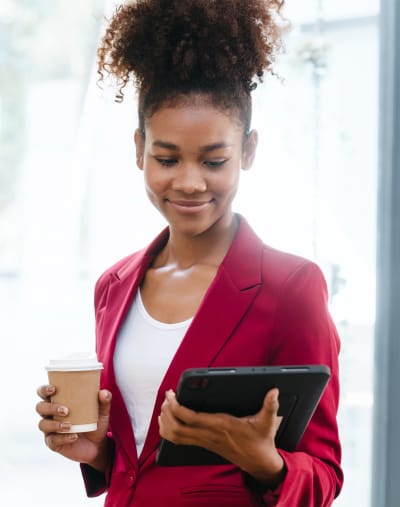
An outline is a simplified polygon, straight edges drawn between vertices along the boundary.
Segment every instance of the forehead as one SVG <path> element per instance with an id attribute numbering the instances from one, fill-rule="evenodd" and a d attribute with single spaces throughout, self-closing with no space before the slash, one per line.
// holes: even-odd
<path id="1" fill-rule="evenodd" d="M 203 145 L 216 142 L 224 142 L 235 143 L 241 139 L 243 132 L 243 127 L 239 118 L 239 114 L 234 111 L 226 110 L 216 107 L 209 103 L 196 103 L 190 104 L 166 105 L 161 107 L 146 119 L 145 125 L 146 139 L 152 142 L 156 140 L 167 140 L 178 145 L 183 144 L 196 144 Z"/>

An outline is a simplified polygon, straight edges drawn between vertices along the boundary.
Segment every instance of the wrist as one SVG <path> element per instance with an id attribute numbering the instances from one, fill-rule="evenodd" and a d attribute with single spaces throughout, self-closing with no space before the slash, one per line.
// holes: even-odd
<path id="1" fill-rule="evenodd" d="M 106 437 L 100 445 L 97 455 L 94 459 L 86 463 L 88 465 L 92 468 L 99 472 L 104 473 L 110 465 L 112 458 L 113 451 L 113 447 L 110 439 Z"/>
<path id="2" fill-rule="evenodd" d="M 277 453 L 277 456 L 265 466 L 253 469 L 248 471 L 247 474 L 262 487 L 265 489 L 274 489 L 284 480 L 286 473 L 286 468 L 285 463 L 281 455 Z"/>

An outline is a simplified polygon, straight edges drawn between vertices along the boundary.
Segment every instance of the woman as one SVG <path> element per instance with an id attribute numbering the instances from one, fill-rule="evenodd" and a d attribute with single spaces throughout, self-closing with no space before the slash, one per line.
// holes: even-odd
<path id="1" fill-rule="evenodd" d="M 265 71 L 272 71 L 272 62 L 280 46 L 281 0 L 141 0 L 116 9 L 99 49 L 99 74 L 111 73 L 119 83 L 118 99 L 123 100 L 123 89 L 133 77 L 139 99 L 139 126 L 135 134 L 137 165 L 143 172 L 148 197 L 169 225 L 148 247 L 118 262 L 100 277 L 95 290 L 97 352 L 104 365 L 98 431 L 84 434 L 61 434 L 69 429 L 68 408 L 49 403 L 54 386 L 39 387 L 40 402 L 36 408 L 42 417 L 39 426 L 50 449 L 80 463 L 89 497 L 107 492 L 105 505 L 118 507 L 165 506 L 329 506 L 341 489 L 340 448 L 337 429 L 339 339 L 327 309 L 326 285 L 320 271 L 312 262 L 264 246 L 244 219 L 232 212 L 232 203 L 238 187 L 240 170 L 251 168 L 257 145 L 257 133 L 250 129 L 252 90 Z M 183 370 L 189 367 L 308 364 L 328 364 L 333 376 L 295 453 L 275 448 L 274 438 L 279 425 L 277 389 L 267 393 L 260 412 L 244 419 L 222 414 L 196 413 L 178 404 L 173 391 Z M 220 454 L 232 464 L 173 468 L 157 466 L 155 458 L 160 436 L 178 444 L 198 445 Z M 56 413 L 65 415 L 65 424 L 51 420 Z"/>

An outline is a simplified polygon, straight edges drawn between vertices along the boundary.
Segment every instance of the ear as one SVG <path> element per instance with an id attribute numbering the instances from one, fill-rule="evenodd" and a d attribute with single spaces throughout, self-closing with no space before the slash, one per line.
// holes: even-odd
<path id="1" fill-rule="evenodd" d="M 141 170 L 143 170 L 144 150 L 145 141 L 144 137 L 142 133 L 139 129 L 136 129 L 135 132 L 134 136 L 134 140 L 136 148 L 136 161 L 137 167 Z"/>
<path id="2" fill-rule="evenodd" d="M 258 140 L 258 133 L 256 130 L 252 130 L 246 137 L 244 141 L 243 147 L 242 158 L 242 170 L 249 170 L 253 163 L 255 157 Z"/>

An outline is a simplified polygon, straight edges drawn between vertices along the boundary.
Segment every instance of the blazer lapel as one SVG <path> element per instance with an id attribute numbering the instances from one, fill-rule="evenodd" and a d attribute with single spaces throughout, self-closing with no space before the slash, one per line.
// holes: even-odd
<path id="1" fill-rule="evenodd" d="M 142 253 L 138 253 L 128 260 L 118 269 L 110 273 L 111 280 L 108 288 L 107 303 L 103 313 L 103 318 L 98 326 L 97 332 L 100 339 L 99 355 L 104 365 L 103 377 L 106 381 L 106 387 L 113 392 L 113 399 L 110 416 L 112 429 L 120 443 L 120 448 L 125 452 L 132 464 L 137 463 L 136 447 L 130 418 L 120 391 L 116 382 L 113 358 L 119 329 L 131 305 L 135 295 L 147 269 L 169 236 L 166 228 Z"/>
<path id="2" fill-rule="evenodd" d="M 171 388 L 176 389 L 182 370 L 193 367 L 207 367 L 212 365 L 220 352 L 245 314 L 261 287 L 261 275 L 262 243 L 246 223 L 243 218 L 239 217 L 240 221 L 239 229 L 229 250 L 219 269 L 213 282 L 208 290 L 200 307 L 193 320 L 164 377 L 159 389 L 151 422 L 146 441 L 139 461 L 143 462 L 152 453 L 159 443 L 158 418 L 166 390 Z"/>

